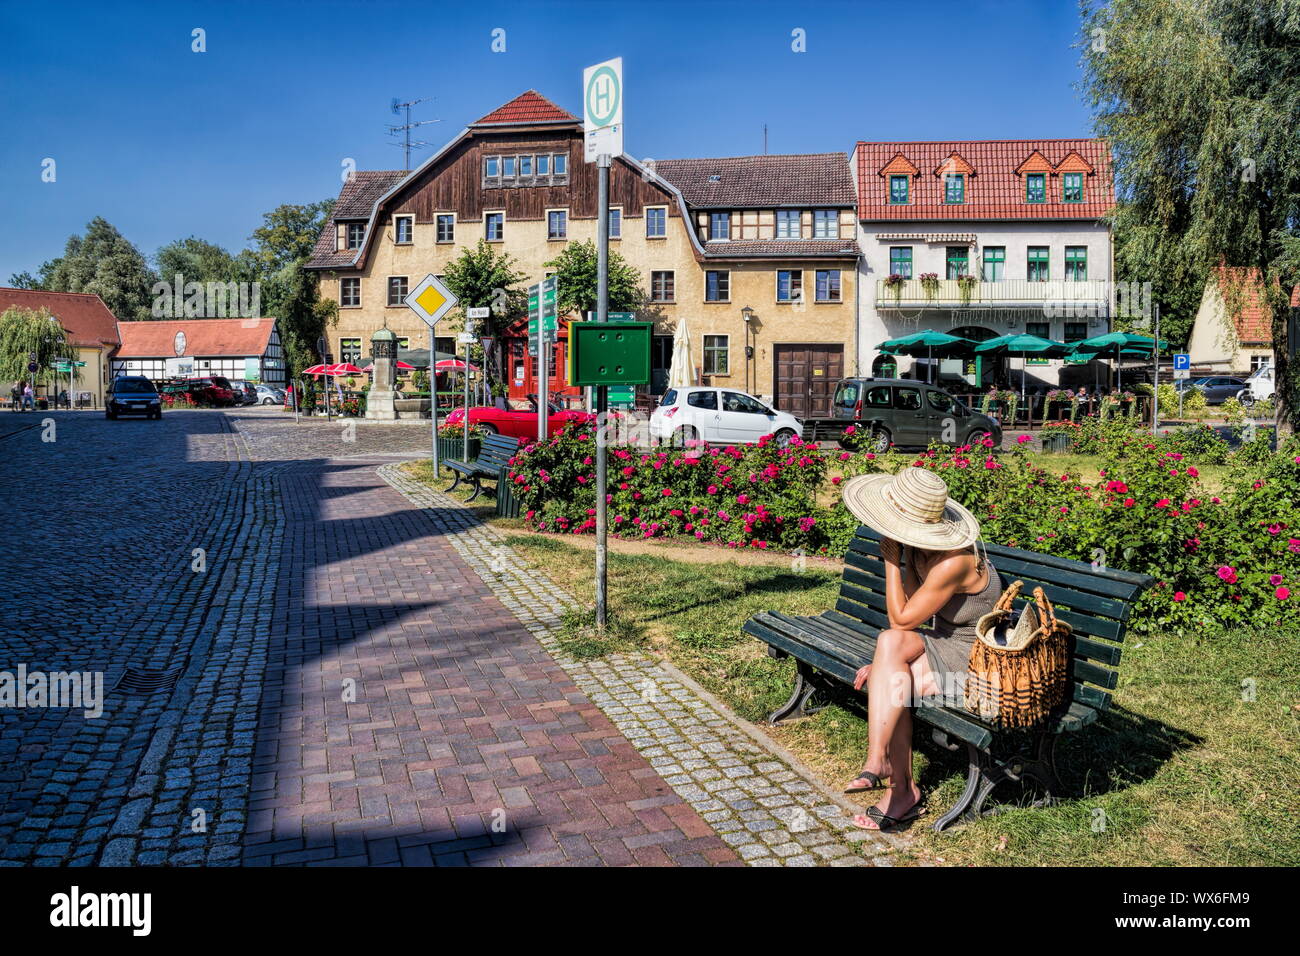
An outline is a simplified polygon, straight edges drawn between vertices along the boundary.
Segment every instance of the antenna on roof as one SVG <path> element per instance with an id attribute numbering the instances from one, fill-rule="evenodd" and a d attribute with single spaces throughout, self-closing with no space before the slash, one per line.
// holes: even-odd
<path id="1" fill-rule="evenodd" d="M 411 107 L 425 101 L 428 97 L 405 102 L 401 102 L 397 97 L 393 97 L 390 104 L 391 112 L 396 115 L 401 115 L 404 110 L 404 124 L 398 125 L 389 125 L 387 129 L 390 136 L 396 136 L 400 133 L 403 137 L 403 141 L 390 144 L 396 146 L 401 146 L 404 150 L 404 169 L 410 171 L 410 153 L 413 148 L 418 149 L 430 146 L 430 142 L 423 140 L 412 141 L 410 137 L 411 130 L 422 126 L 440 122 L 439 119 L 411 122 Z"/>
<path id="2" fill-rule="evenodd" d="M 768 152 L 768 135 L 767 124 L 763 124 L 763 152 L 766 156 Z"/>

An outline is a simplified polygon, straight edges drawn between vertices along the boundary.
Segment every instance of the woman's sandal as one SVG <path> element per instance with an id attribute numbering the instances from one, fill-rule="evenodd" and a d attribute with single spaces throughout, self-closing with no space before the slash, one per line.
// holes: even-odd
<path id="1" fill-rule="evenodd" d="M 850 787 L 844 790 L 844 794 L 853 794 L 878 790 L 890 789 L 891 785 L 887 786 L 882 783 L 882 779 L 888 779 L 888 775 L 883 777 L 872 772 L 863 770 L 850 783 Z M 869 786 L 861 787 L 854 787 L 853 784 L 860 780 L 864 780 L 868 782 Z"/>
<path id="2" fill-rule="evenodd" d="M 853 824 L 860 829 L 869 831 L 876 830 L 880 832 L 891 832 L 904 824 L 915 820 L 925 813 L 926 809 L 923 802 L 919 801 L 914 806 L 897 818 L 889 816 L 875 806 L 868 807 L 864 815 L 877 825 L 873 827 L 862 826 L 854 819 Z"/>

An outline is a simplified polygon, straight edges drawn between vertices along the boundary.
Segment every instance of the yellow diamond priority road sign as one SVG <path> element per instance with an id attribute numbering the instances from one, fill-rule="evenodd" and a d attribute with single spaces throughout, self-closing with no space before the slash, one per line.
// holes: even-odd
<path id="1" fill-rule="evenodd" d="M 429 273 L 424 279 L 411 290 L 404 300 L 405 304 L 432 328 L 446 313 L 457 305 L 459 300 L 445 285 L 439 278 Z"/>

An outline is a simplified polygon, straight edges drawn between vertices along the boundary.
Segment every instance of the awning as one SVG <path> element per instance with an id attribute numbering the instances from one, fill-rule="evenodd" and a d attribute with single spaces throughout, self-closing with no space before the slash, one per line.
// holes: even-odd
<path id="1" fill-rule="evenodd" d="M 880 241 L 917 241 L 929 243 L 957 243 L 969 245 L 974 245 L 977 241 L 977 234 L 963 233 L 878 233 L 876 239 Z"/>

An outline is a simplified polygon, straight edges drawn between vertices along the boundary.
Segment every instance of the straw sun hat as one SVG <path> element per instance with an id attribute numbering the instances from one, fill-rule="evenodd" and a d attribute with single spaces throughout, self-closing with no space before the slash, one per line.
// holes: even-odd
<path id="1" fill-rule="evenodd" d="M 854 477 L 844 484 L 842 493 L 845 506 L 862 522 L 885 536 L 903 544 L 927 550 L 958 550 L 972 546 L 980 536 L 979 522 L 966 508 L 949 498 L 946 483 L 933 472 L 922 468 L 906 467 L 894 475 L 880 474 Z"/>

